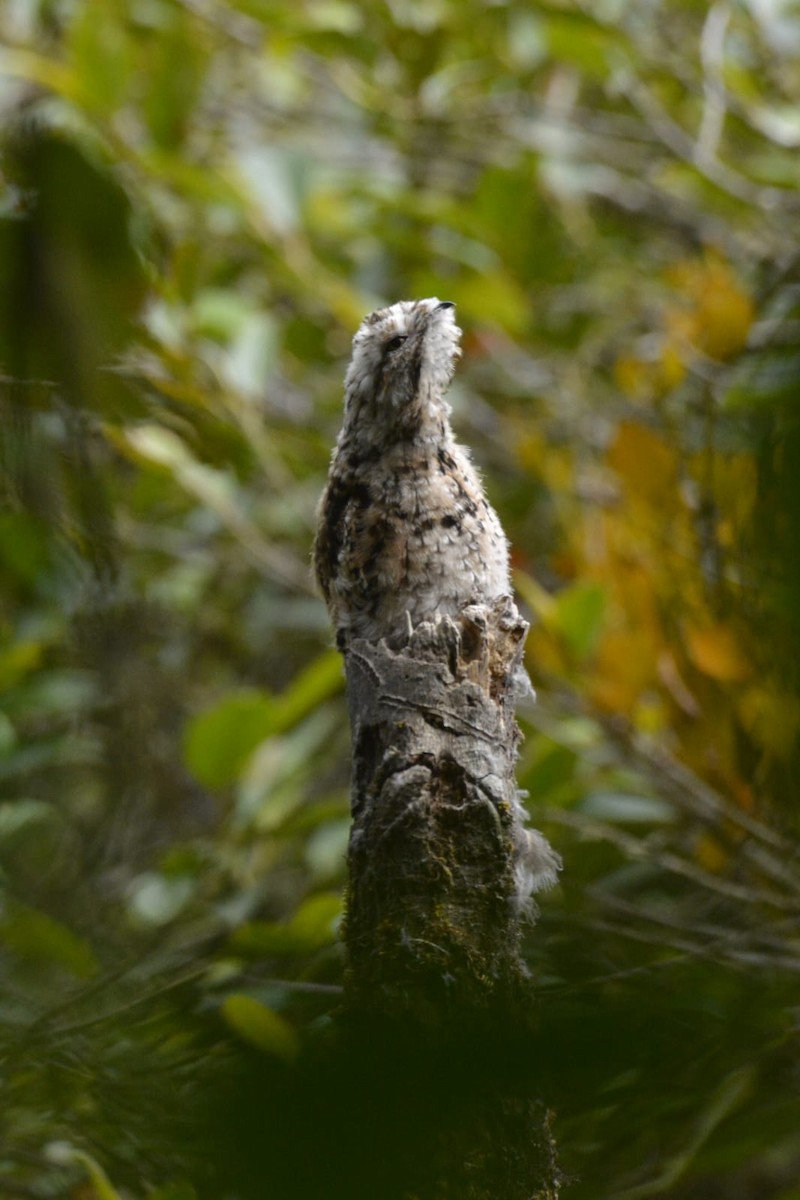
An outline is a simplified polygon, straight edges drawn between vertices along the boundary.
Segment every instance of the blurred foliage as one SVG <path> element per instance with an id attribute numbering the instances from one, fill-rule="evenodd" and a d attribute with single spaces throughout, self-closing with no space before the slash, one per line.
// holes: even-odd
<path id="1" fill-rule="evenodd" d="M 545 899 L 528 947 L 541 994 L 542 1044 L 533 1071 L 557 1112 L 556 1133 L 574 1197 L 800 1198 L 800 1066 L 796 1049 L 799 881 L 796 782 L 800 768 L 800 15 L 792 3 L 469 0 L 303 0 L 8 0 L 1 11 L 0 572 L 0 1071 L 0 1191 L 4 1196 L 171 1200 L 262 1195 L 321 1147 L 329 1097 L 285 1133 L 282 1083 L 301 1049 L 322 1038 L 340 990 L 339 919 L 348 823 L 348 737 L 340 665 L 307 566 L 316 504 L 340 417 L 341 380 L 351 334 L 366 310 L 397 298 L 436 294 L 457 301 L 466 354 L 452 391 L 457 427 L 480 463 L 513 543 L 518 593 L 535 623 L 527 647 L 541 699 L 526 721 L 519 780 L 566 862 L 561 890 Z"/>

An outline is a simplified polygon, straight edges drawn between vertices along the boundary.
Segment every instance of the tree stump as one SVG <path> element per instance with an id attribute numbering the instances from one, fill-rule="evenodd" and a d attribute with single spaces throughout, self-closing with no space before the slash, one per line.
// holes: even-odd
<path id="1" fill-rule="evenodd" d="M 384 1112 L 398 1136 L 382 1157 L 393 1162 L 391 1193 L 423 1200 L 528 1200 L 558 1196 L 559 1176 L 545 1108 L 536 1097 L 525 1049 L 532 1027 L 533 987 L 520 953 L 521 927 L 533 908 L 530 892 L 553 881 L 560 862 L 540 833 L 529 829 L 514 774 L 520 735 L 513 713 L 527 626 L 507 596 L 490 606 L 470 606 L 456 619 L 443 617 L 414 629 L 399 645 L 353 640 L 346 653 L 347 687 L 353 746 L 353 809 L 345 935 L 347 958 L 344 1022 L 376 1094 L 371 1102 Z"/>

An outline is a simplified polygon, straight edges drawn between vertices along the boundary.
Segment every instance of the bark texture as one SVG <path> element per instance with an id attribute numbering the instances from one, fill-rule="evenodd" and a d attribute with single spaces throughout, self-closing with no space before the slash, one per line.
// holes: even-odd
<path id="1" fill-rule="evenodd" d="M 384 1094 L 375 1098 L 402 1141 L 383 1157 L 394 1162 L 392 1194 L 427 1200 L 531 1200 L 557 1197 L 559 1177 L 545 1109 L 533 1094 L 527 1047 L 534 1005 L 530 980 L 520 955 L 521 913 L 518 892 L 522 812 L 514 774 L 519 735 L 514 715 L 514 694 L 527 627 L 508 597 L 489 607 L 471 606 L 456 619 L 444 618 L 419 626 L 399 645 L 353 640 L 345 657 L 353 745 L 353 825 L 350 843 L 346 943 L 348 956 L 345 1019 L 364 1062 L 376 1063 Z"/>

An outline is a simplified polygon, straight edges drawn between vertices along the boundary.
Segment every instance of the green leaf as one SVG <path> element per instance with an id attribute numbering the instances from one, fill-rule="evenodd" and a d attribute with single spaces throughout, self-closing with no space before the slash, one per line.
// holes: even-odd
<path id="1" fill-rule="evenodd" d="M 231 939 L 233 948 L 236 953 L 255 958 L 265 957 L 275 954 L 294 954 L 297 949 L 296 939 L 288 924 L 263 921 L 251 921 L 244 924 L 234 932 Z"/>
<path id="2" fill-rule="evenodd" d="M 349 817 L 336 820 L 329 819 L 312 831 L 306 842 L 304 857 L 310 871 L 316 879 L 330 880 L 342 877 L 345 867 L 351 824 Z"/>
<path id="3" fill-rule="evenodd" d="M 20 640 L 4 649 L 0 654 L 0 689 L 10 688 L 40 665 L 46 649 L 45 644 L 38 640 Z"/>
<path id="4" fill-rule="evenodd" d="M 147 1194 L 147 1200 L 197 1200 L 197 1194 L 193 1186 L 185 1182 L 173 1182 L 159 1187 Z"/>
<path id="5" fill-rule="evenodd" d="M 342 914 L 342 896 L 337 892 L 328 892 L 315 895 L 306 900 L 295 913 L 290 923 L 290 928 L 303 950 L 313 951 L 336 941 L 336 926 Z"/>
<path id="6" fill-rule="evenodd" d="M 607 78 L 623 50 L 628 48 L 627 38 L 620 31 L 601 24 L 581 14 L 565 12 L 547 17 L 544 23 L 544 34 L 551 57 L 560 63 L 573 65 L 589 78 L 603 80 Z"/>
<path id="7" fill-rule="evenodd" d="M 92 672 L 72 669 L 55 669 L 47 671 L 40 671 L 24 681 L 8 699 L 6 707 L 15 717 L 38 715 L 40 721 L 44 713 L 56 715 L 69 713 L 74 717 L 87 710 L 97 697 L 96 682 Z"/>
<path id="8" fill-rule="evenodd" d="M 671 823 L 677 819 L 673 806 L 660 798 L 613 792 L 594 792 L 580 806 L 582 813 L 596 818 L 614 822 L 643 824 L 660 823 Z"/>
<path id="9" fill-rule="evenodd" d="M 273 731 L 275 722 L 275 701 L 268 693 L 255 689 L 244 689 L 229 695 L 213 708 L 192 719 L 187 725 L 184 738 L 184 758 L 189 769 L 201 783 L 213 788 L 224 786 L 236 779 L 249 756 L 264 738 Z"/>
<path id="10" fill-rule="evenodd" d="M 273 954 L 306 954 L 335 943 L 337 939 L 336 926 L 342 914 L 342 896 L 337 892 L 327 892 L 312 896 L 301 905 L 290 921 L 284 923 L 260 921 L 250 921 L 234 932 L 232 939 L 233 947 L 237 952 L 255 957 L 261 957 Z"/>
<path id="11" fill-rule="evenodd" d="M 465 319 L 487 325 L 494 325 L 515 335 L 524 335 L 530 321 L 530 305 L 526 293 L 508 269 L 498 269 L 465 278 L 449 289 Z"/>
<path id="12" fill-rule="evenodd" d="M 0 804 L 0 841 L 14 837 L 19 831 L 34 825 L 51 820 L 56 816 L 56 809 L 48 802 L 31 798 L 22 798 Z"/>
<path id="13" fill-rule="evenodd" d="M 292 684 L 277 698 L 274 722 L 274 732 L 280 732 L 290 729 L 325 700 L 342 690 L 344 682 L 341 654 L 331 649 L 319 656 L 293 680 Z"/>
<path id="14" fill-rule="evenodd" d="M 602 586 L 593 582 L 583 582 L 572 585 L 557 596 L 556 624 L 572 653 L 580 660 L 587 658 L 595 648 L 602 629 L 606 606 L 606 593 Z"/>
<path id="15" fill-rule="evenodd" d="M 17 908 L 0 920 L 0 941 L 21 958 L 62 968 L 79 978 L 88 978 L 96 973 L 98 965 L 90 945 L 66 926 L 51 916 L 34 909 Z"/>
<path id="16" fill-rule="evenodd" d="M 239 295 L 227 289 L 217 288 L 209 288 L 196 293 L 191 310 L 193 327 L 198 334 L 223 342 L 227 342 L 237 335 L 244 325 L 257 311 L 249 297 Z"/>
<path id="17" fill-rule="evenodd" d="M 752 1093 L 756 1077 L 756 1067 L 752 1064 L 734 1069 L 725 1076 L 712 1094 L 701 1113 L 693 1135 L 682 1149 L 665 1161 L 658 1175 L 650 1181 L 618 1193 L 618 1200 L 643 1200 L 647 1197 L 662 1195 L 673 1189 L 676 1183 L 685 1176 L 700 1151 L 720 1124 Z"/>
<path id="18" fill-rule="evenodd" d="M 298 1050 L 297 1035 L 290 1025 L 276 1013 L 248 995 L 237 993 L 227 997 L 222 1005 L 221 1012 L 225 1023 L 242 1039 L 263 1052 L 288 1062 L 296 1057 Z"/>
<path id="19" fill-rule="evenodd" d="M 357 4 L 346 3 L 341 0 L 317 0 L 306 7 L 310 28 L 332 30 L 345 34 L 352 35 L 357 34 L 363 26 L 364 20 L 364 10 Z"/>
<path id="20" fill-rule="evenodd" d="M 541 16 L 534 12 L 512 10 L 509 15 L 508 39 L 506 52 L 514 67 L 523 70 L 539 65 L 546 56 L 546 43 Z"/>
<path id="21" fill-rule="evenodd" d="M 205 39 L 194 35 L 191 19 L 177 6 L 162 5 L 157 34 L 148 40 L 146 66 L 143 71 L 148 85 L 142 108 L 151 137 L 159 148 L 168 152 L 178 150 L 192 127 L 192 123 L 197 114 L 196 103 L 202 83 L 206 60 Z"/>
<path id="22" fill-rule="evenodd" d="M 524 766 L 520 773 L 520 782 L 538 801 L 546 799 L 552 803 L 552 794 L 573 782 L 579 759 L 575 751 L 570 747 L 559 744 L 541 735 L 535 742 L 532 761 Z"/>
<path id="23" fill-rule="evenodd" d="M 120 1194 L 114 1187 L 103 1169 L 96 1160 L 86 1153 L 73 1147 L 66 1143 L 56 1142 L 49 1144 L 46 1148 L 46 1157 L 53 1163 L 59 1165 L 77 1164 L 83 1167 L 91 1182 L 92 1191 L 97 1200 L 121 1200 Z"/>
<path id="24" fill-rule="evenodd" d="M 0 758 L 7 757 L 17 744 L 17 737 L 16 730 L 12 722 L 5 713 L 0 712 Z"/>
<path id="25" fill-rule="evenodd" d="M 84 102 L 106 114 L 121 101 L 127 88 L 133 63 L 124 23 L 119 13 L 114 11 L 115 5 L 107 1 L 104 5 L 86 5 L 78 9 L 77 18 L 71 22 L 69 47 L 72 64 L 84 90 Z"/>
<path id="26" fill-rule="evenodd" d="M 132 916 L 145 925 L 159 926 L 169 923 L 183 910 L 195 891 L 195 880 L 185 875 L 180 875 L 170 878 L 155 872 L 146 872 L 139 876 L 132 882 L 129 893 L 129 909 Z"/>
<path id="27" fill-rule="evenodd" d="M 281 735 L 274 735 L 263 741 L 249 758 L 240 780 L 236 819 L 245 824 L 252 822 L 260 832 L 278 830 L 308 797 L 307 780 L 317 753 L 330 744 L 331 733 L 339 723 L 339 716 L 329 706 L 315 709 L 293 729 Z M 270 728 L 270 734 L 278 723 L 279 717 Z"/>
<path id="28" fill-rule="evenodd" d="M 98 743 L 87 736 L 69 734 L 62 737 L 44 739 L 34 742 L 21 742 L 0 760 L 0 779 L 11 779 L 32 773 L 57 767 L 90 764 L 97 761 L 98 751 Z"/>
<path id="29" fill-rule="evenodd" d="M 50 554 L 46 524 L 26 513 L 4 512 L 0 514 L 0 561 L 9 573 L 25 584 L 33 584 L 48 565 Z"/>

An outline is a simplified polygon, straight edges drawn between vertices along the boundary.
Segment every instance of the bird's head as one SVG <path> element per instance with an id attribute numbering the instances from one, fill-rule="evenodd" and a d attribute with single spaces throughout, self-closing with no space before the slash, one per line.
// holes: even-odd
<path id="1" fill-rule="evenodd" d="M 376 311 L 365 318 L 353 340 L 353 352 L 345 380 L 346 420 L 351 423 L 369 421 L 393 438 L 411 437 L 429 420 L 439 422 L 450 413 L 444 397 L 460 353 L 459 343 L 461 332 L 455 323 L 453 302 L 429 298 L 415 301 L 403 301 Z"/>

